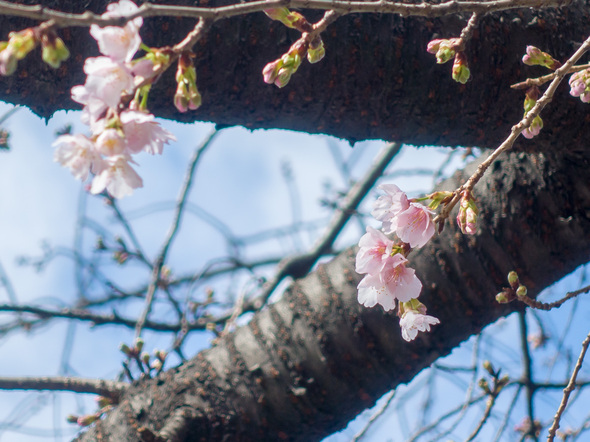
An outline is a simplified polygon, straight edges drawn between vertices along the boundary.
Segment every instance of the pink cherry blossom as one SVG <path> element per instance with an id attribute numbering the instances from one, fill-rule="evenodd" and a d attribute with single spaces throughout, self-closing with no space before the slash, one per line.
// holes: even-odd
<path id="1" fill-rule="evenodd" d="M 115 129 L 105 129 L 97 138 L 95 142 L 97 150 L 102 154 L 106 156 L 114 156 L 118 155 L 123 154 L 126 147 L 125 139 L 119 131 Z"/>
<path id="2" fill-rule="evenodd" d="M 134 87 L 134 79 L 130 70 L 126 65 L 114 61 L 108 57 L 87 58 L 84 67 L 84 71 L 87 75 L 87 79 L 84 86 L 89 97 L 95 97 L 101 100 L 109 107 L 114 108 L 118 105 L 123 92 L 132 92 Z M 81 96 L 85 94 L 78 94 Z"/>
<path id="3" fill-rule="evenodd" d="M 176 140 L 175 136 L 160 126 L 154 119 L 154 115 L 139 111 L 128 110 L 121 113 L 120 118 L 123 125 L 123 129 L 127 142 L 127 148 L 130 153 L 137 153 L 143 150 L 151 154 L 161 154 L 163 150 L 163 145 Z"/>
<path id="4" fill-rule="evenodd" d="M 81 119 L 82 123 L 90 126 L 93 133 L 99 133 L 104 125 L 99 125 L 102 127 L 97 127 L 96 124 L 101 118 L 103 118 L 108 107 L 103 101 L 89 93 L 85 86 L 80 85 L 72 87 L 71 91 L 71 96 L 72 100 L 84 105 L 82 112 Z"/>
<path id="5" fill-rule="evenodd" d="M 96 172 L 102 160 L 96 150 L 93 142 L 85 136 L 80 134 L 70 135 L 60 135 L 51 146 L 56 147 L 54 154 L 54 161 L 59 162 L 63 167 L 68 167 L 75 178 L 83 181 L 87 179 L 90 171 Z"/>
<path id="6" fill-rule="evenodd" d="M 407 259 L 400 254 L 397 254 L 392 257 L 388 257 L 380 273 L 376 274 L 367 274 L 360 282 L 358 286 L 358 302 L 368 307 L 372 307 L 380 303 L 386 312 L 395 307 L 396 299 L 405 302 L 418 297 L 422 288 L 422 284 L 416 276 L 414 270 L 406 267 Z"/>
<path id="7" fill-rule="evenodd" d="M 413 310 L 409 310 L 405 312 L 400 320 L 400 325 L 403 339 L 409 342 L 415 339 L 419 331 L 422 332 L 430 331 L 430 326 L 441 323 L 438 319 L 432 316 L 422 314 Z"/>
<path id="8" fill-rule="evenodd" d="M 356 269 L 357 273 L 362 273 L 377 274 L 382 270 L 387 258 L 391 256 L 393 242 L 380 231 L 368 226 L 366 229 L 366 234 L 362 236 L 359 242 L 359 250 L 356 257 Z"/>
<path id="9" fill-rule="evenodd" d="M 435 232 L 434 224 L 432 219 L 433 211 L 419 203 L 410 203 L 408 208 L 397 215 L 397 224 L 396 233 L 402 241 L 409 243 L 412 248 L 422 247 L 431 239 Z"/>
<path id="10" fill-rule="evenodd" d="M 109 26 L 101 28 L 97 25 L 91 25 L 90 32 L 97 42 L 101 53 L 119 62 L 130 62 L 140 46 L 141 40 L 139 34 L 139 30 L 143 23 L 142 17 L 137 17 L 122 27 L 113 26 Z M 133 2 L 126 0 L 121 0 L 120 2 L 110 4 L 107 8 L 107 12 L 101 16 L 106 18 L 127 15 L 137 11 L 138 7 Z"/>
<path id="11" fill-rule="evenodd" d="M 398 223 L 397 215 L 401 212 L 409 207 L 408 196 L 394 184 L 384 184 L 377 187 L 385 192 L 385 195 L 380 196 L 374 204 L 371 214 L 378 220 L 383 222 L 383 230 L 385 234 L 391 234 L 397 229 Z"/>
<path id="12" fill-rule="evenodd" d="M 90 192 L 94 194 L 98 194 L 106 188 L 109 194 L 116 198 L 120 198 L 133 194 L 133 189 L 138 188 L 143 186 L 142 178 L 137 173 L 129 164 L 129 158 L 121 155 L 112 157 L 106 159 L 103 169 L 97 174 L 93 180 Z"/>

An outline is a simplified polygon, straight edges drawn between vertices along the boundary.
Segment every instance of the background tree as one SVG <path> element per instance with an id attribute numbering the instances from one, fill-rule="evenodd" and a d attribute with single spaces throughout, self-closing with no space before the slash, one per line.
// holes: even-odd
<path id="1" fill-rule="evenodd" d="M 404 382 L 481 328 L 522 305 L 497 305 L 495 298 L 510 270 L 517 270 L 531 297 L 585 262 L 588 255 L 588 197 L 584 105 L 561 91 L 556 94 L 543 116 L 545 127 L 533 143 L 518 139 L 511 152 L 496 159 L 475 190 L 481 212 L 479 233 L 470 239 L 458 234 L 456 226 L 448 224 L 439 237 L 410 258 L 425 285 L 422 299 L 442 322 L 436 331 L 410 346 L 401 341 L 396 319 L 376 309 L 366 310 L 356 302 L 356 286 L 360 278 L 354 271 L 354 251 L 344 251 L 335 260 L 294 283 L 281 300 L 256 314 L 247 326 L 220 335 L 217 345 L 174 369 L 132 385 L 100 384 L 98 389 L 118 405 L 81 438 L 109 437 L 113 440 L 274 439 L 311 439 L 334 431 L 392 387 Z M 419 144 L 457 145 L 496 148 L 510 133 L 510 127 L 521 119 L 523 95 L 508 86 L 540 72 L 523 68 L 519 60 L 527 43 L 548 50 L 556 58 L 565 62 L 587 37 L 587 3 L 578 1 L 561 8 L 493 12 L 502 8 L 556 5 L 550 2 L 514 1 L 413 7 L 408 4 L 329 5 L 367 12 L 407 12 L 427 18 L 402 18 L 397 15 L 350 15 L 339 18 L 322 34 L 328 54 L 318 66 L 303 65 L 284 89 L 264 86 L 259 80 L 263 66 L 278 57 L 301 34 L 269 22 L 261 13 L 217 21 L 202 37 L 195 50 L 203 107 L 194 113 L 178 114 L 171 105 L 172 75 L 165 74 L 150 96 L 150 108 L 169 118 L 211 120 L 222 126 L 239 123 L 249 127 L 277 127 L 332 134 L 352 141 L 376 138 Z M 280 262 L 275 278 L 265 283 L 254 297 L 244 296 L 233 315 L 223 316 L 203 299 L 193 320 L 179 304 L 177 325 L 151 323 L 148 316 L 154 294 L 170 290 L 164 267 L 170 242 L 166 242 L 154 260 L 145 257 L 129 228 L 127 242 L 103 243 L 99 249 L 119 252 L 120 260 L 135 259 L 152 268 L 151 282 L 134 294 L 149 299 L 138 320 L 130 320 L 139 335 L 144 328 L 177 327 L 178 351 L 187 331 L 231 323 L 241 313 L 261 309 L 278 282 L 287 276 L 304 277 L 321 256 L 334 253 L 334 237 L 396 153 L 397 145 L 391 145 L 376 161 L 374 169 L 339 202 L 330 233 L 309 252 Z M 27 105 L 44 117 L 68 104 L 70 86 L 83 83 L 79 62 L 94 51 L 83 28 L 79 34 L 68 29 L 63 36 L 74 57 L 57 71 L 41 68 L 31 55 L 19 64 L 21 74 L 6 78 L 3 99 Z M 465 86 L 451 82 L 448 66 L 438 66 L 424 48 L 435 37 L 457 37 L 475 11 L 474 28 L 466 50 L 473 77 Z M 196 21 L 160 18 L 147 20 L 141 34 L 148 45 L 157 46 L 181 40 Z M 442 185 L 448 191 L 459 187 L 475 170 L 475 164 Z M 5 310 L 28 312 L 45 319 L 66 313 L 5 306 Z M 32 24 L 9 17 L 2 28 L 22 29 Z M 28 12 L 24 16 L 50 18 L 47 11 Z M 72 318 L 92 314 L 86 309 L 67 313 Z M 100 14 L 106 5 L 97 3 L 87 6 Z M 312 22 L 321 17 L 320 12 L 306 12 Z M 177 208 L 180 217 L 185 199 L 181 194 Z M 136 356 L 133 345 L 127 352 L 131 362 Z M 217 17 L 234 14 L 229 9 L 220 11 Z M 203 150 L 197 150 L 193 164 L 197 164 Z M 515 138 L 529 120 L 511 134 Z M 125 322 L 113 315 L 105 320 Z M 85 316 L 97 324 L 99 316 Z M 229 26 L 239 22 L 239 33 Z M 324 4 L 305 4 L 320 9 Z"/>

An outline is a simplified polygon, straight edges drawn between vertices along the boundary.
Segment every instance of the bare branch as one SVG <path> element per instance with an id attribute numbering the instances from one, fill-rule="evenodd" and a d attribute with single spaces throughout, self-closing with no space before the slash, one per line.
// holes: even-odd
<path id="1" fill-rule="evenodd" d="M 69 391 L 79 393 L 89 393 L 96 394 L 118 400 L 124 391 L 128 388 L 128 384 L 121 382 L 111 381 L 99 379 L 93 379 L 69 377 L 0 377 L 0 390 L 34 390 Z"/>
<path id="2" fill-rule="evenodd" d="M 565 410 L 571 392 L 575 389 L 577 376 L 582 366 L 583 361 L 590 342 L 590 332 L 583 342 L 581 352 L 567 386 L 564 390 L 564 394 L 558 410 L 554 418 L 553 424 L 549 430 L 548 438 L 548 442 L 550 442 L 554 440 L 556 432 L 560 425 L 560 420 Z"/>

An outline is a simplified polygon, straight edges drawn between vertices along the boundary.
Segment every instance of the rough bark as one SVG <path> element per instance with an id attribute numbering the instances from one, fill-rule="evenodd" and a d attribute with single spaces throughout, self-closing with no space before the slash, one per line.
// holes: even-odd
<path id="1" fill-rule="evenodd" d="M 418 372 L 476 332 L 521 304 L 499 305 L 494 298 L 510 270 L 517 270 L 532 296 L 586 261 L 590 250 L 590 184 L 586 178 L 590 156 L 585 150 L 564 155 L 555 153 L 529 155 L 514 153 L 493 164 L 493 170 L 478 187 L 483 215 L 479 233 L 473 237 L 461 236 L 452 224 L 433 242 L 411 257 L 411 263 L 424 283 L 421 299 L 441 322 L 432 333 L 422 335 L 413 344 L 401 340 L 397 317 L 378 308 L 365 309 L 356 302 L 356 286 L 360 277 L 354 272 L 354 248 L 290 286 L 281 300 L 256 315 L 251 322 L 179 368 L 170 370 L 154 380 L 137 383 L 131 388 L 118 408 L 78 440 L 138 440 L 204 441 L 317 440 L 341 428 L 360 411 L 373 404 L 386 391 L 412 379 Z M 443 187 L 454 187 L 464 177 L 459 174 Z"/>
<path id="2" fill-rule="evenodd" d="M 195 112 L 180 115 L 173 106 L 174 68 L 155 86 L 149 105 L 157 115 L 181 121 L 213 121 L 221 125 L 242 125 L 251 129 L 276 127 L 316 133 L 326 133 L 353 141 L 377 138 L 415 144 L 494 146 L 507 133 L 507 129 L 522 116 L 523 93 L 510 90 L 509 86 L 530 76 L 547 73 L 541 69 L 525 66 L 520 61 L 527 44 L 533 44 L 563 60 L 590 34 L 590 9 L 587 1 L 578 1 L 566 7 L 539 11 L 519 10 L 485 16 L 466 49 L 474 78 L 464 86 L 450 80 L 450 64 L 436 65 L 434 56 L 425 52 L 427 42 L 433 38 L 458 36 L 468 17 L 449 16 L 433 19 L 370 14 L 345 16 L 329 27 L 324 36 L 327 54 L 323 61 L 313 66 L 304 62 L 287 87 L 280 89 L 263 83 L 261 72 L 265 64 L 280 57 L 300 34 L 258 13 L 233 19 L 219 21 L 195 49 L 197 56 L 198 84 L 203 96 L 203 106 Z M 70 86 L 83 83 L 82 60 L 97 54 L 97 48 L 85 29 L 68 29 L 60 32 L 72 53 L 71 60 L 58 70 L 40 64 L 39 50 L 20 63 L 18 73 L 0 81 L 0 99 L 25 104 L 41 116 L 49 117 L 55 110 L 77 108 L 69 98 Z M 578 117 L 585 109 L 581 102 L 570 99 L 562 86 L 552 107 L 543 114 L 547 126 L 543 137 L 551 144 L 561 137 L 576 138 L 587 132 L 589 124 Z M 147 19 L 141 31 L 146 44 L 156 46 L 177 43 L 196 22 L 183 19 Z M 101 13 L 110 0 L 64 1 L 43 0 L 45 6 L 79 13 L 86 8 Z M 0 17 L 1 38 L 5 38 L 9 31 L 33 25 L 31 21 Z M 228 0 L 167 0 L 158 3 L 216 5 L 225 4 Z M 312 20 L 322 15 L 317 11 L 303 11 Z M 15 3 L 36 4 L 38 0 L 19 0 Z"/>

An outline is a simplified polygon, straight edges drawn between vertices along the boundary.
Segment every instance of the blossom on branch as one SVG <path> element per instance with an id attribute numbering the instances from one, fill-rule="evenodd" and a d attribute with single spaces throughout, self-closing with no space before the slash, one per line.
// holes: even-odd
<path id="1" fill-rule="evenodd" d="M 94 179 L 90 191 L 92 194 L 97 194 L 106 189 L 114 198 L 121 198 L 132 194 L 134 189 L 144 186 L 142 180 L 137 173 L 129 164 L 130 158 L 123 155 L 107 158 L 102 169 Z"/>
<path id="2" fill-rule="evenodd" d="M 430 326 L 435 325 L 440 323 L 439 319 L 432 316 L 426 315 L 414 310 L 406 310 L 403 314 L 400 320 L 400 325 L 403 339 L 409 342 L 415 339 L 419 331 L 420 332 L 425 332 L 430 331 Z"/>
<path id="3" fill-rule="evenodd" d="M 139 30 L 143 23 L 143 19 L 140 16 L 128 22 L 124 27 L 113 26 L 101 27 L 93 24 L 90 28 L 90 33 L 97 42 L 101 53 L 118 62 L 130 62 L 142 43 L 139 34 Z M 128 0 L 122 0 L 117 3 L 112 3 L 107 6 L 107 12 L 101 15 L 104 18 L 112 18 L 130 14 L 140 9 L 134 3 Z"/>
<path id="4" fill-rule="evenodd" d="M 590 102 L 590 69 L 586 69 L 572 74 L 569 80 L 570 90 L 570 94 L 575 97 L 580 97 L 581 101 L 585 103 Z"/>
<path id="5" fill-rule="evenodd" d="M 372 307 L 380 303 L 386 312 L 396 307 L 396 300 L 404 302 L 410 300 L 419 296 L 422 286 L 422 284 L 415 274 L 414 270 L 406 267 L 407 259 L 398 253 L 385 259 L 381 271 L 376 274 L 367 274 L 360 282 L 358 286 L 358 302 L 368 307 Z"/>

